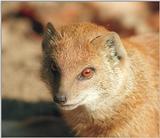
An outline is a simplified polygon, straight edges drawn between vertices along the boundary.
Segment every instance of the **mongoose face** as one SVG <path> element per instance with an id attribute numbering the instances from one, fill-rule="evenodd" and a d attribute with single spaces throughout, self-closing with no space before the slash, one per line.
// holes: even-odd
<path id="1" fill-rule="evenodd" d="M 49 23 L 47 26 L 42 45 L 43 45 L 43 59 L 42 76 L 52 93 L 55 101 L 59 104 L 62 109 L 70 110 L 74 109 L 79 106 L 85 106 L 88 108 L 92 109 L 96 107 L 95 103 L 99 103 L 103 102 L 103 98 L 108 99 L 108 105 L 110 105 L 111 100 L 113 96 L 118 96 L 118 89 L 124 85 L 125 77 L 125 68 L 126 60 L 127 56 L 119 37 L 116 33 L 110 32 L 101 27 L 91 24 L 76 24 L 65 26 L 58 31 Z"/>

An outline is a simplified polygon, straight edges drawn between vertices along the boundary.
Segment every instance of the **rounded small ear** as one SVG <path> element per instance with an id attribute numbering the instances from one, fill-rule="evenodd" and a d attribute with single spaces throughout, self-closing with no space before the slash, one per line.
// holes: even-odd
<path id="1" fill-rule="evenodd" d="M 109 55 L 112 58 L 116 58 L 120 60 L 120 59 L 125 57 L 126 56 L 126 52 L 125 48 L 124 48 L 120 38 L 118 34 L 114 32 L 110 32 L 105 35 L 99 36 L 92 40 L 91 42 L 93 45 L 100 46 L 100 45 L 102 46 L 102 50 L 106 50 L 106 51 Z"/>
<path id="2" fill-rule="evenodd" d="M 45 47 L 50 47 L 55 45 L 57 41 L 61 38 L 60 34 L 57 32 L 53 25 L 49 22 L 46 27 L 45 30 L 43 38 L 42 45 L 43 49 L 47 48 Z"/>

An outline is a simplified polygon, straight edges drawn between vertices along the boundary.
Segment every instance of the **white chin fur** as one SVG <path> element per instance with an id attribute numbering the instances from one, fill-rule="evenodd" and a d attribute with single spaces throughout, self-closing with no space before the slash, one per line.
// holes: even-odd
<path id="1" fill-rule="evenodd" d="M 88 108 L 93 109 L 93 111 L 96 105 L 95 102 L 96 104 L 99 97 L 99 91 L 95 88 L 91 88 L 86 90 L 85 90 L 80 93 L 83 93 L 84 94 L 86 98 L 85 99 L 82 103 L 83 104 Z"/>
<path id="2" fill-rule="evenodd" d="M 95 104 L 96 102 L 97 104 L 97 100 L 99 96 L 98 92 L 99 91 L 94 88 L 90 88 L 85 90 L 84 90 L 79 93 L 81 93 L 78 97 L 74 98 L 77 100 L 73 100 L 75 101 L 71 103 L 75 103 L 77 104 L 72 104 L 65 106 L 61 106 L 59 107 L 63 110 L 72 110 L 76 108 L 81 105 L 84 105 L 89 108 L 94 108 Z M 78 103 L 74 102 L 76 101 L 80 101 Z"/>

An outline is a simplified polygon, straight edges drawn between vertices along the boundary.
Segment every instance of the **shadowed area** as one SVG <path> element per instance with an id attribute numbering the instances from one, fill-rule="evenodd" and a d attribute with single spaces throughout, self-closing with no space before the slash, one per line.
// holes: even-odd
<path id="1" fill-rule="evenodd" d="M 65 121 L 62 119 L 59 111 L 55 104 L 50 102 L 42 102 L 30 103 L 21 101 L 6 99 L 2 99 L 2 136 L 73 136 L 73 134 L 70 129 L 67 125 Z"/>

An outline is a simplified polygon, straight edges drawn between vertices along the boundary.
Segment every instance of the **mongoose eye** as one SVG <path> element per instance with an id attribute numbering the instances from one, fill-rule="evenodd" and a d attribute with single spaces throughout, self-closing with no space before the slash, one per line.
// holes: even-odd
<path id="1" fill-rule="evenodd" d="M 81 73 L 81 78 L 86 79 L 90 79 L 93 75 L 95 70 L 93 69 L 95 68 L 88 67 L 90 68 L 85 68 Z"/>

